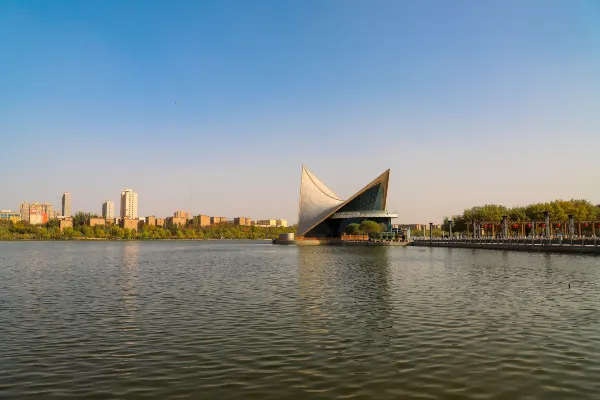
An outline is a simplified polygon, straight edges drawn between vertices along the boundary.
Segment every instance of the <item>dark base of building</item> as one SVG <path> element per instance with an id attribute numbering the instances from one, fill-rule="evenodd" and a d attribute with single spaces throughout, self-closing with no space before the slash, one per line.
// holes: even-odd
<path id="1" fill-rule="evenodd" d="M 281 245 L 313 246 L 323 245 L 336 246 L 406 246 L 412 243 L 411 242 L 389 241 L 347 241 L 336 238 L 306 238 L 308 239 L 296 240 L 286 240 L 274 239 L 272 244 Z"/>

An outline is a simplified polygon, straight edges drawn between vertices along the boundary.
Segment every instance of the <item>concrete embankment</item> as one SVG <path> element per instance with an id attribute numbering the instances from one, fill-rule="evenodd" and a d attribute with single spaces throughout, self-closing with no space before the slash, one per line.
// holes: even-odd
<path id="1" fill-rule="evenodd" d="M 479 241 L 462 241 L 458 242 L 452 241 L 438 241 L 418 240 L 414 242 L 414 246 L 429 247 L 463 248 L 474 249 L 480 249 L 517 251 L 538 252 L 573 253 L 595 254 L 600 255 L 600 246 L 593 241 L 589 240 L 577 243 L 554 241 L 544 243 L 538 239 L 535 243 L 526 243 L 526 241 L 516 242 L 504 241 L 494 243 Z"/>

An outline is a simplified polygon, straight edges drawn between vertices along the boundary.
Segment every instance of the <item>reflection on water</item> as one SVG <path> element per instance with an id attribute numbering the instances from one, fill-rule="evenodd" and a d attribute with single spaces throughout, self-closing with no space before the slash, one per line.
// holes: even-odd
<path id="1" fill-rule="evenodd" d="M 386 338 L 386 329 L 391 329 L 389 318 L 391 308 L 389 283 L 390 275 L 389 271 L 388 248 L 349 248 L 345 253 L 336 255 L 343 258 L 343 262 L 332 262 L 332 249 L 327 247 L 300 247 L 298 253 L 299 295 L 303 309 L 303 322 L 308 334 L 321 335 L 324 342 L 337 340 L 341 336 L 354 335 L 345 339 L 358 342 Z"/>
<path id="2" fill-rule="evenodd" d="M 119 341 L 121 345 L 119 351 L 112 355 L 114 357 L 120 358 L 126 361 L 136 356 L 135 347 L 139 338 L 138 333 L 139 329 L 137 309 L 138 294 L 138 280 L 140 271 L 139 260 L 139 242 L 128 242 L 122 246 L 122 265 L 120 268 L 120 275 L 118 280 L 120 289 L 120 297 L 122 302 L 122 306 L 119 314 L 118 323 Z"/>
<path id="3" fill-rule="evenodd" d="M 600 391 L 600 356 L 597 349 L 600 326 L 600 259 L 591 257 L 434 248 L 296 247 L 224 242 L 140 242 L 54 243 L 0 243 L 0 398 L 84 398 L 237 398 L 241 399 L 322 398 L 468 398 L 595 399 Z"/>

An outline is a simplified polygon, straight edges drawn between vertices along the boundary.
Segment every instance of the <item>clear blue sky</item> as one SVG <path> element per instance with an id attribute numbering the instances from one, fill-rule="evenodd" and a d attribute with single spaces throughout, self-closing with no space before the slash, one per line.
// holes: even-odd
<path id="1" fill-rule="evenodd" d="M 72 192 L 74 210 L 99 212 L 105 198 L 117 202 L 122 188 L 131 187 L 139 193 L 140 215 L 170 215 L 176 208 L 213 215 L 296 219 L 301 165 L 305 165 L 342 197 L 348 196 L 387 168 L 392 168 L 388 209 L 400 211 L 400 222 L 438 221 L 469 206 L 485 203 L 512 205 L 563 198 L 582 197 L 600 204 L 600 1 L 484 1 L 151 1 L 65 1 L 5 0 L 0 2 L 0 129 L 2 144 L 0 187 L 0 208 L 18 209 L 20 201 L 52 202 L 58 207 L 62 191 Z"/>

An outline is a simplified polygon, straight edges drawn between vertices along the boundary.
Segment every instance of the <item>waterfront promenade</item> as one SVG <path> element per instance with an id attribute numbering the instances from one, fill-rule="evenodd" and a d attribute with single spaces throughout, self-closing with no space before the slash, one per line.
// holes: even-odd
<path id="1" fill-rule="evenodd" d="M 499 238 L 485 237 L 487 238 L 415 238 L 413 243 L 415 246 L 438 247 L 501 250 L 522 251 L 549 252 L 576 253 L 600 254 L 600 240 L 596 237 L 573 238 L 557 237 L 553 237 L 549 239 L 525 237 Z"/>

